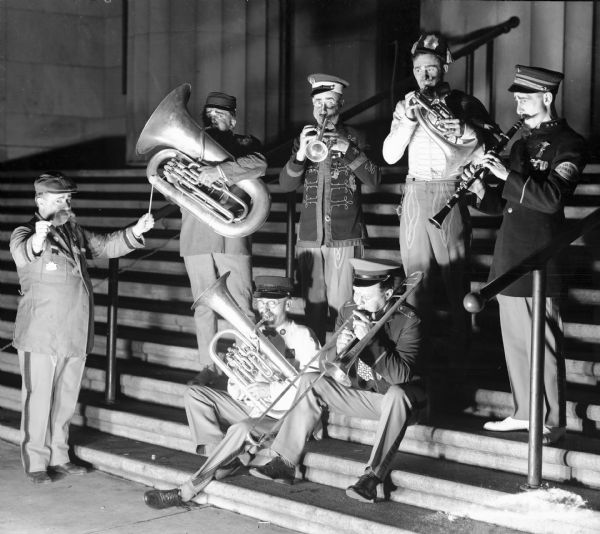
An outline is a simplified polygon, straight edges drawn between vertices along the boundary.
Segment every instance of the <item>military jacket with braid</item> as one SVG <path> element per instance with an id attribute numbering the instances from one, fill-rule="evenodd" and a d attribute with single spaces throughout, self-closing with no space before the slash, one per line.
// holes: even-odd
<path id="1" fill-rule="evenodd" d="M 486 185 L 486 192 L 478 207 L 483 211 L 496 212 L 502 210 L 503 220 L 497 237 L 489 280 L 494 279 L 545 247 L 566 227 L 564 206 L 572 196 L 587 161 L 587 149 L 584 139 L 569 127 L 564 118 L 543 123 L 513 145 L 510 155 L 509 174 L 505 182 L 495 189 Z M 555 257 L 547 263 L 547 296 L 557 296 L 561 290 L 560 269 Z M 507 287 L 501 294 L 508 296 L 527 297 L 532 295 L 531 273 Z"/>

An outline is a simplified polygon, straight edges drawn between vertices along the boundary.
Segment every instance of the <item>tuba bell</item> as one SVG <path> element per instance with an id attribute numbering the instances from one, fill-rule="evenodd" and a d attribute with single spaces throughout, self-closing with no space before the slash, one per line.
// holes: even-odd
<path id="1" fill-rule="evenodd" d="M 298 372 L 259 329 L 260 323 L 255 325 L 244 313 L 234 300 L 226 286 L 226 282 L 230 273 L 227 272 L 201 294 L 192 305 L 193 310 L 199 305 L 205 305 L 228 321 L 235 328 L 218 332 L 211 341 L 209 348 L 209 354 L 217 366 L 230 378 L 235 381 L 259 412 L 263 412 L 269 406 L 269 402 L 254 397 L 248 386 L 258 381 L 263 382 L 283 382 L 294 380 Z M 224 337 L 233 337 L 235 343 L 223 354 L 219 354 L 217 350 L 217 343 Z M 278 417 L 279 411 L 271 406 L 270 413 L 273 417 Z"/>
<path id="2" fill-rule="evenodd" d="M 170 201 L 186 209 L 216 232 L 225 237 L 242 237 L 253 233 L 264 224 L 270 209 L 270 196 L 266 186 L 260 179 L 244 179 L 233 185 L 227 182 L 225 178 L 210 185 L 201 185 L 198 170 L 201 165 L 213 165 L 233 159 L 232 155 L 213 139 L 192 117 L 186 107 L 191 91 L 191 85 L 186 83 L 171 91 L 161 102 L 145 124 L 136 145 L 137 154 L 146 154 L 159 147 L 166 147 L 154 154 L 148 163 L 146 171 L 148 181 Z"/>

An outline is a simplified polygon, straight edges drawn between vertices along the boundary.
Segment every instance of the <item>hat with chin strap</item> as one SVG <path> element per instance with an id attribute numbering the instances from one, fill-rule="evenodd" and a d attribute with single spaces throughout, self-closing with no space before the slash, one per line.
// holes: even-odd
<path id="1" fill-rule="evenodd" d="M 353 285 L 359 287 L 371 286 L 388 280 L 391 277 L 400 269 L 401 265 L 395 262 L 381 259 L 367 260 L 365 259 L 353 258 L 348 260 L 354 270 Z"/>
<path id="2" fill-rule="evenodd" d="M 324 92 L 331 91 L 342 95 L 344 89 L 350 85 L 347 81 L 336 76 L 319 73 L 308 75 L 307 79 L 311 86 L 312 87 L 311 96 Z"/>
<path id="3" fill-rule="evenodd" d="M 255 276 L 255 290 L 253 294 L 253 298 L 273 298 L 277 299 L 289 297 L 293 291 L 293 285 L 291 280 L 287 277 L 273 276 Z"/>
<path id="4" fill-rule="evenodd" d="M 419 53 L 426 54 L 432 54 L 439 58 L 445 64 L 449 64 L 453 62 L 453 58 L 448 46 L 446 39 L 443 36 L 434 34 L 423 34 L 413 45 L 411 49 L 411 54 L 413 57 Z"/>
<path id="5" fill-rule="evenodd" d="M 35 194 L 51 193 L 58 194 L 69 193 L 73 193 L 77 192 L 77 187 L 73 180 L 56 171 L 50 171 L 42 174 L 35 180 L 34 184 Z"/>

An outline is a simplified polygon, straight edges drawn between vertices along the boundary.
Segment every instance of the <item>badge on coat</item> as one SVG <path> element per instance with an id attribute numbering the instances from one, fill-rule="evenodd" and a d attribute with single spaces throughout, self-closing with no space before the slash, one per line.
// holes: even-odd
<path id="1" fill-rule="evenodd" d="M 57 264 L 52 261 L 50 261 L 46 264 L 45 269 L 48 271 L 56 271 L 57 269 Z"/>

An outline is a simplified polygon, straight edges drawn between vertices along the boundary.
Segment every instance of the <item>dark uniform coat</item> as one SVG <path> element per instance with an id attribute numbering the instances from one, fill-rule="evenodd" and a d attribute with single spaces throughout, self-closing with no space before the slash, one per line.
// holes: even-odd
<path id="1" fill-rule="evenodd" d="M 489 277 L 490 281 L 507 271 L 546 246 L 565 228 L 564 206 L 574 191 L 587 161 L 587 152 L 584 139 L 570 128 L 563 118 L 543 123 L 513 145 L 510 155 L 509 174 L 505 183 L 495 189 L 488 187 L 479 207 L 483 211 L 495 212 L 500 210 L 504 200 L 503 218 L 495 246 L 492 266 Z M 501 291 L 502 295 L 517 297 L 532 297 L 532 275 L 528 274 Z M 558 296 L 561 288 L 560 275 L 557 262 L 555 258 L 548 261 L 547 296 Z"/>

